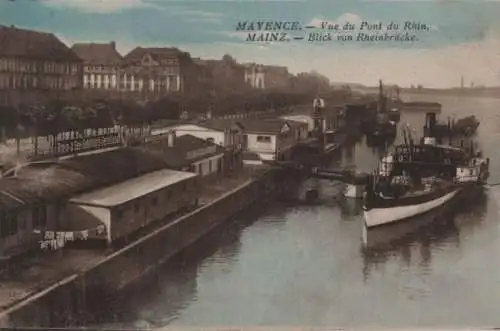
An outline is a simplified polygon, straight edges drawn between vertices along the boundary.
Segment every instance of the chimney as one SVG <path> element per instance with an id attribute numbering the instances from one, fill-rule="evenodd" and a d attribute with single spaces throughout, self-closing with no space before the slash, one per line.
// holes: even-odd
<path id="1" fill-rule="evenodd" d="M 111 41 L 110 44 L 115 51 L 116 49 L 116 42 L 115 41 Z"/>
<path id="2" fill-rule="evenodd" d="M 173 147 L 175 146 L 175 142 L 176 134 L 175 130 L 170 130 L 168 133 L 167 139 L 168 147 Z"/>

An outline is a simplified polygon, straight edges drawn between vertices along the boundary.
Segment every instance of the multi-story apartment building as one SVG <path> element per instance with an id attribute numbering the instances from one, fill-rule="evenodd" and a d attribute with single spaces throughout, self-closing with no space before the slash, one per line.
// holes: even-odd
<path id="1" fill-rule="evenodd" d="M 186 90 L 191 77 L 193 73 L 194 64 L 189 53 L 180 50 L 176 48 L 150 48 L 136 47 L 124 57 L 123 64 L 119 74 L 120 90 L 125 91 L 133 91 L 158 94 L 165 94 L 171 92 L 180 92 Z"/>
<path id="2" fill-rule="evenodd" d="M 117 50 L 115 42 L 114 41 L 109 43 L 78 43 L 73 45 L 72 49 L 83 61 L 84 66 L 83 71 L 83 88 L 94 89 L 116 90 L 119 86 L 119 71 L 123 58 Z"/>
<path id="3" fill-rule="evenodd" d="M 82 87 L 82 60 L 69 48 L 53 34 L 23 29 L 12 26 L 0 26 L 0 90 L 69 90 Z"/>

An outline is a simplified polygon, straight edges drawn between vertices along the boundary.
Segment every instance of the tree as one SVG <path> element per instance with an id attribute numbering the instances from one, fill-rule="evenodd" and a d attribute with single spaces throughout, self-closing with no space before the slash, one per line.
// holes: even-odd
<path id="1" fill-rule="evenodd" d="M 11 107 L 4 106 L 0 106 L 0 141 L 10 136 L 10 137 L 14 135 L 17 126 L 19 122 L 19 117 L 17 112 L 15 108 Z"/>

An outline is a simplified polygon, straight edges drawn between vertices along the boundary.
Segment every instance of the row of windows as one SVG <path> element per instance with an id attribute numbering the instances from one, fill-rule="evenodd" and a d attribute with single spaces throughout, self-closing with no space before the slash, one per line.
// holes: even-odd
<path id="1" fill-rule="evenodd" d="M 98 89 L 102 88 L 107 89 L 112 88 L 116 88 L 116 84 L 110 84 L 109 82 L 101 84 L 94 83 L 92 84 L 91 82 L 87 82 L 84 86 L 85 88 L 92 89 Z"/>
<path id="2" fill-rule="evenodd" d="M 130 90 L 142 90 L 147 89 L 152 91 L 154 90 L 175 91 L 179 91 L 179 86 L 175 77 L 173 77 L 168 81 L 158 81 L 153 84 L 146 84 L 142 81 L 121 81 L 120 86 L 121 89 Z"/>
<path id="3" fill-rule="evenodd" d="M 78 64 L 47 62 L 25 61 L 14 59 L 0 59 L 0 71 L 18 72 L 33 73 L 48 73 L 73 74 L 78 72 Z"/>
<path id="4" fill-rule="evenodd" d="M 108 75 L 92 74 L 88 74 L 83 76 L 85 82 L 91 82 L 89 83 L 95 82 L 99 83 L 103 82 L 115 82 L 116 84 L 117 79 L 116 75 Z"/>
<path id="5" fill-rule="evenodd" d="M 150 79 L 138 77 L 123 75 L 125 76 L 120 76 L 119 80 L 120 80 L 121 84 L 129 84 L 133 83 L 136 84 L 141 82 L 145 84 L 149 83 L 149 85 L 155 84 L 153 85 L 170 86 L 176 86 L 179 79 L 179 77 L 177 76 L 168 76 L 164 78 L 160 78 Z"/>
<path id="6" fill-rule="evenodd" d="M 271 141 L 271 137 L 269 136 L 257 136 L 257 142 L 262 143 L 270 143 Z"/>
<path id="7" fill-rule="evenodd" d="M 158 63 L 163 66 L 168 65 L 176 65 L 178 64 L 178 60 L 174 58 L 170 59 L 166 59 L 162 60 Z M 148 56 L 147 56 L 142 59 L 141 63 L 145 65 L 153 64 L 155 62 Z"/>
<path id="8" fill-rule="evenodd" d="M 111 71 L 112 72 L 116 72 L 117 70 L 117 68 L 112 66 L 85 66 L 84 69 L 84 71 L 89 72 L 107 72 Z"/>
<path id="9" fill-rule="evenodd" d="M 27 75 L 22 76 L 10 75 L 4 75 L 0 74 L 0 89 L 28 89 L 41 88 L 64 89 L 70 89 L 77 86 L 77 79 L 73 77 L 43 77 Z"/>

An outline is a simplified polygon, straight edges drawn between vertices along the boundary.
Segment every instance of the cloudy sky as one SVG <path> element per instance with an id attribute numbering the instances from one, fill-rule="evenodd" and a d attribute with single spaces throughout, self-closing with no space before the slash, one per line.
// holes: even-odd
<path id="1" fill-rule="evenodd" d="M 248 61 L 287 66 L 293 72 L 316 70 L 326 75 L 334 82 L 353 82 L 373 85 L 380 78 L 390 83 L 397 83 L 404 86 L 420 84 L 431 87 L 459 86 L 462 74 L 467 85 L 472 81 L 477 85 L 500 85 L 500 1 L 472 0 L 459 2 L 446 0 L 416 1 L 297 0 L 293 1 L 275 0 L 271 1 L 253 0 L 224 1 L 190 0 L 3 0 L 0 4 L 0 24 L 53 32 L 69 45 L 75 42 L 101 42 L 116 41 L 119 50 L 124 54 L 136 46 L 175 46 L 190 52 L 194 57 L 219 58 L 227 52 L 243 62 Z M 392 21 L 399 23 L 410 20 L 430 24 L 431 30 L 417 33 L 418 41 L 412 43 L 390 42 L 369 43 L 333 41 L 319 44 L 297 41 L 269 44 L 245 42 L 245 33 L 235 32 L 237 21 L 264 20 L 297 20 L 304 26 L 324 21 L 344 23 L 348 21 L 358 25 L 362 21 L 386 23 Z M 299 31 L 293 35 L 304 35 L 306 31 Z"/>

